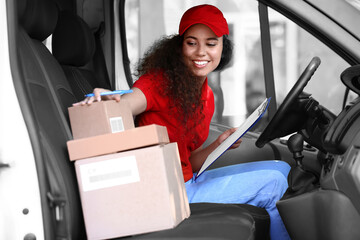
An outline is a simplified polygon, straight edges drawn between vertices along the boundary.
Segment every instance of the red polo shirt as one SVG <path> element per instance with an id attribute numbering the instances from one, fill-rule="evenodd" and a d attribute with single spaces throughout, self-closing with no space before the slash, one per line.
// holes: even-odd
<path id="1" fill-rule="evenodd" d="M 141 77 L 135 82 L 133 86 L 141 90 L 145 95 L 147 102 L 147 106 L 146 111 L 136 117 L 137 124 L 140 126 L 154 124 L 166 126 L 169 136 L 170 142 L 177 142 L 179 150 L 184 178 L 185 182 L 191 179 L 193 175 L 192 167 L 189 159 L 191 152 L 197 149 L 204 143 L 208 136 L 210 123 L 214 112 L 214 96 L 212 90 L 208 85 L 207 78 L 202 87 L 202 98 L 204 105 L 202 113 L 204 117 L 200 123 L 196 122 L 196 127 L 188 130 L 183 126 L 179 117 L 180 112 L 177 109 L 171 110 L 171 105 L 172 99 L 170 99 L 166 96 L 162 95 L 160 89 L 163 85 L 160 83 L 167 80 L 158 75 L 155 80 L 153 75 L 146 74 Z M 189 126 L 193 126 L 195 123 L 195 119 L 188 119 Z M 200 112 L 198 109 L 195 116 L 200 116 Z M 168 114 L 172 112 L 175 114 Z"/>

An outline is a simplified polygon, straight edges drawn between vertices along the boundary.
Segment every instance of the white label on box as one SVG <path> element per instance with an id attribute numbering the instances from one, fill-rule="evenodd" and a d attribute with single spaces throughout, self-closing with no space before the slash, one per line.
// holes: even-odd
<path id="1" fill-rule="evenodd" d="M 138 169 L 135 156 L 129 156 L 107 160 L 91 163 L 80 165 L 80 171 L 83 190 L 84 192 L 89 191 L 105 188 L 136 182 L 140 181 Z"/>
<path id="2" fill-rule="evenodd" d="M 124 126 L 123 122 L 122 117 L 114 117 L 109 119 L 112 133 L 120 132 L 124 131 Z"/>

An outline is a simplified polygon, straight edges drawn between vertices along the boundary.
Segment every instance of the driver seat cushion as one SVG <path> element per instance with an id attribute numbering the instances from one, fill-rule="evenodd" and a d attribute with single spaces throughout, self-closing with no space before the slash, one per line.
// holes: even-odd
<path id="1" fill-rule="evenodd" d="M 146 240 L 155 239 L 188 239 L 235 239 L 240 240 L 261 239 L 267 239 L 265 238 L 256 238 L 256 232 L 261 232 L 265 229 L 256 229 L 256 224 L 252 213 L 245 208 L 241 207 L 244 205 L 205 203 L 190 203 L 191 212 L 191 216 L 179 224 L 176 228 L 145 234 L 122 238 L 119 239 L 148 239 Z"/>
<path id="2" fill-rule="evenodd" d="M 270 240 L 270 217 L 267 211 L 263 208 L 262 208 L 247 204 L 236 204 L 235 206 L 242 209 L 242 210 L 250 212 L 250 213 L 253 218 L 255 222 L 255 230 L 256 228 L 255 234 L 255 238 L 253 239 L 260 240 Z"/>

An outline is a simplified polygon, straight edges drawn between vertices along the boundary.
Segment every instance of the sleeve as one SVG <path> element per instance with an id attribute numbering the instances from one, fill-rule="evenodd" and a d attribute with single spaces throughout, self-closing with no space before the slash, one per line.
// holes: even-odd
<path id="1" fill-rule="evenodd" d="M 151 110 L 154 106 L 155 101 L 157 93 L 155 85 L 150 75 L 147 74 L 142 76 L 134 83 L 133 87 L 135 87 L 141 90 L 145 96 L 147 101 L 147 104 L 146 111 Z"/>

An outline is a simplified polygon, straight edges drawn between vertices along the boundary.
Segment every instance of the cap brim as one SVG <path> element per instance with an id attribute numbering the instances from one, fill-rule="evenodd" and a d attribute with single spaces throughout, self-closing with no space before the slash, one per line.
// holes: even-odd
<path id="1" fill-rule="evenodd" d="M 196 24 L 203 24 L 207 26 L 214 32 L 217 37 L 220 37 L 224 35 L 226 35 L 229 33 L 224 33 L 226 32 L 219 29 L 215 26 L 207 22 L 197 21 L 198 22 L 193 22 L 184 28 L 182 32 L 178 33 L 181 35 L 183 35 L 186 31 L 188 29 L 192 26 Z"/>

